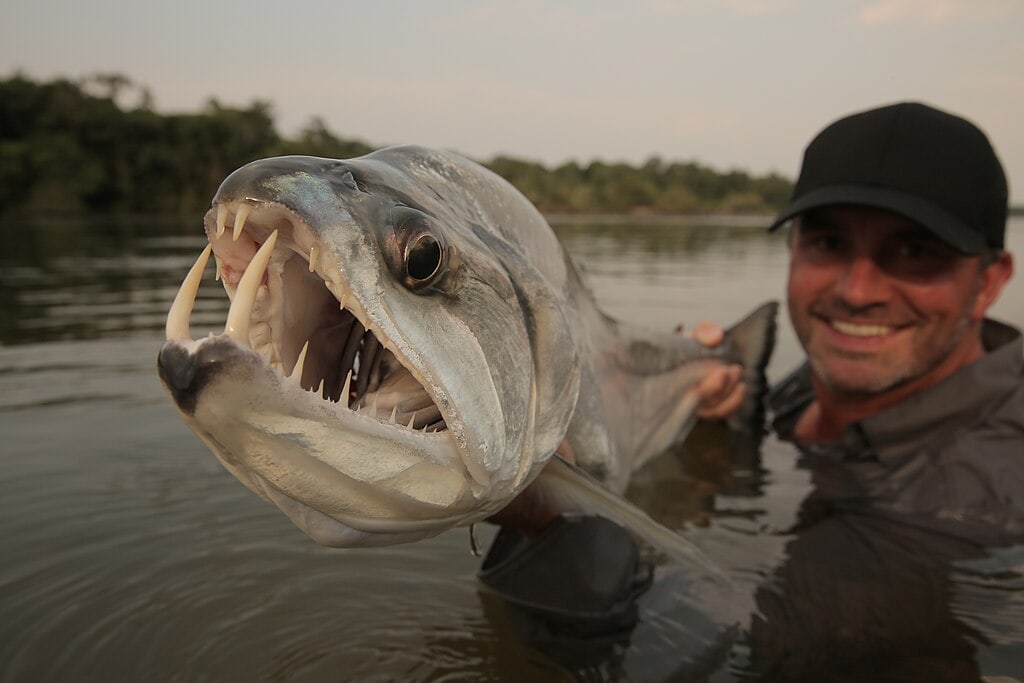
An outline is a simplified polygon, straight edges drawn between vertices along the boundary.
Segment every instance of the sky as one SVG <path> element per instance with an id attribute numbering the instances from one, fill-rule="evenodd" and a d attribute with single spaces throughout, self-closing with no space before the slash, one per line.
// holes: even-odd
<path id="1" fill-rule="evenodd" d="M 421 0 L 315 0 L 224 2 L 199 0 L 153 3 L 140 0 L 1 0 L 0 5 L 0 78 L 19 72 L 36 79 L 78 78 L 99 72 L 120 72 L 151 90 L 157 111 L 197 111 L 213 96 L 224 105 L 246 106 L 255 100 L 269 100 L 280 132 L 289 136 L 317 116 L 339 137 L 359 139 L 376 146 L 409 143 L 452 149 L 481 160 L 504 154 L 556 166 L 570 160 L 640 163 L 656 155 L 664 160 L 695 161 L 723 170 L 796 175 L 804 146 L 817 131 L 839 116 L 897 100 L 920 100 L 968 117 L 986 131 L 1006 167 L 1013 203 L 1024 205 L 1024 2 L 1013 0 Z"/>

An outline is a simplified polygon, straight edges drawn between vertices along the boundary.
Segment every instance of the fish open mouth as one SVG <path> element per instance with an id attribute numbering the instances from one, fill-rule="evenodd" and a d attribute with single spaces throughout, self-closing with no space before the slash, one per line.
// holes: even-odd
<path id="1" fill-rule="evenodd" d="M 217 272 L 232 302 L 223 334 L 261 357 L 270 367 L 322 401 L 333 405 L 340 418 L 354 414 L 399 427 L 409 436 L 451 439 L 445 416 L 416 370 L 371 320 L 343 276 L 339 264 L 302 218 L 282 205 L 234 201 L 217 204 L 206 216 L 205 224 L 210 243 L 183 282 L 167 318 L 166 339 L 190 344 L 189 318 L 210 251 L 216 256 Z"/>

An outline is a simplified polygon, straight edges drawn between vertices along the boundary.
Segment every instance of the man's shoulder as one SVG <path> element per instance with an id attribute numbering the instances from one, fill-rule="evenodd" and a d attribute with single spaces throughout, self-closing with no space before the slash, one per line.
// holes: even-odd
<path id="1" fill-rule="evenodd" d="M 966 374 L 972 383 L 986 387 L 990 393 L 992 410 L 990 414 L 1000 423 L 1008 422 L 1024 426 L 1024 341 L 1020 330 L 1008 324 L 988 319 L 983 326 L 983 340 L 986 350 L 985 356 L 974 364 Z"/>

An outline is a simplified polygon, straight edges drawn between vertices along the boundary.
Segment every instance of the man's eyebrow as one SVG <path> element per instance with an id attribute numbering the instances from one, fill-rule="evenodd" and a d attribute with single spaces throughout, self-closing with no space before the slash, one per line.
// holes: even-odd
<path id="1" fill-rule="evenodd" d="M 838 229 L 842 227 L 835 219 L 831 219 L 825 215 L 804 214 L 797 223 L 798 229 L 802 231 L 810 231 L 831 230 Z"/>
<path id="2" fill-rule="evenodd" d="M 893 233 L 893 237 L 899 240 L 933 242 L 941 244 L 945 244 L 942 240 L 932 233 L 922 227 L 916 226 L 899 230 Z"/>

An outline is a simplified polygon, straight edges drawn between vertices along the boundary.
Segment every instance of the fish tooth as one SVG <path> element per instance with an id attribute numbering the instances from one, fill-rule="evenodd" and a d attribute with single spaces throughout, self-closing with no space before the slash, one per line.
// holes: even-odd
<path id="1" fill-rule="evenodd" d="M 289 378 L 291 380 L 297 385 L 301 387 L 301 379 L 305 360 L 308 350 L 309 342 L 307 339 L 299 354 L 292 372 Z"/>
<path id="2" fill-rule="evenodd" d="M 362 326 L 355 320 L 349 331 L 349 335 L 347 341 L 340 357 L 339 368 L 343 370 L 350 370 L 354 368 L 354 363 L 357 356 L 357 352 L 364 333 Z"/>
<path id="3" fill-rule="evenodd" d="M 407 426 L 408 429 L 413 430 L 414 428 L 414 424 L 416 417 L 416 413 L 414 412 L 411 417 Z"/>
<path id="4" fill-rule="evenodd" d="M 218 206 L 216 224 L 216 237 L 221 237 L 225 231 L 226 227 L 226 222 L 228 211 L 227 206 L 223 204 Z"/>
<path id="5" fill-rule="evenodd" d="M 316 268 L 317 261 L 318 255 L 317 249 L 315 245 L 310 247 L 309 264 L 309 272 L 314 272 Z"/>
<path id="6" fill-rule="evenodd" d="M 247 204 L 242 204 L 239 208 L 235 218 L 232 237 L 233 241 L 237 241 L 242 233 L 244 228 L 244 225 L 248 216 L 251 211 L 251 206 Z"/>
<path id="7" fill-rule="evenodd" d="M 324 397 L 325 379 L 321 379 L 321 380 L 317 389 L 317 394 L 321 396 L 322 397 Z"/>
<path id="8" fill-rule="evenodd" d="M 439 423 L 442 418 L 441 414 L 437 407 L 432 404 L 428 407 L 417 411 L 420 419 L 425 421 L 425 424 L 429 425 Z"/>
<path id="9" fill-rule="evenodd" d="M 278 233 L 276 229 L 257 252 L 248 265 L 238 284 L 236 292 L 229 311 L 224 333 L 238 343 L 244 345 L 248 345 L 248 332 L 252 308 L 261 283 L 277 240 Z"/>
<path id="10" fill-rule="evenodd" d="M 204 270 L 213 247 L 208 244 L 187 274 L 175 298 L 167 318 L 165 330 L 167 340 L 192 341 L 189 326 L 192 311 Z"/>
<path id="11" fill-rule="evenodd" d="M 345 309 L 345 299 L 344 292 L 341 292 L 338 297 L 340 307 L 340 311 Z"/>
<path id="12" fill-rule="evenodd" d="M 221 269 L 221 264 L 218 258 L 214 254 L 215 264 L 215 282 L 220 281 L 222 276 Z"/>
<path id="13" fill-rule="evenodd" d="M 350 394 L 350 390 L 352 375 L 352 370 L 350 369 L 347 374 L 342 391 L 341 395 L 345 400 L 345 404 L 347 408 Z"/>
<path id="14" fill-rule="evenodd" d="M 356 390 L 357 394 L 365 394 L 370 383 L 374 368 L 374 362 L 378 355 L 380 349 L 380 345 L 376 338 L 371 332 L 367 331 L 364 335 L 363 339 L 362 352 L 360 356 L 360 371 L 357 381 Z"/>
<path id="15" fill-rule="evenodd" d="M 397 410 L 397 405 L 395 405 L 392 410 L 389 419 L 389 423 L 391 424 L 395 424 L 396 422 Z"/>

